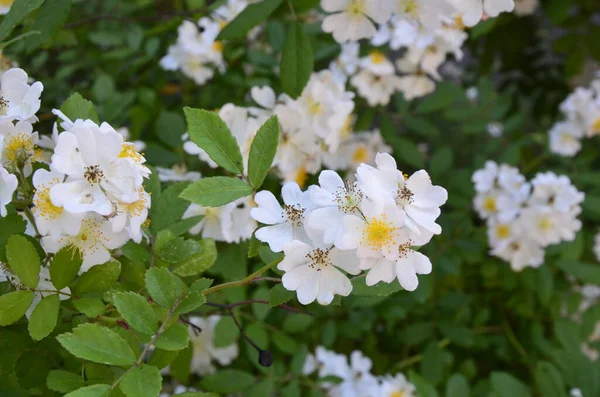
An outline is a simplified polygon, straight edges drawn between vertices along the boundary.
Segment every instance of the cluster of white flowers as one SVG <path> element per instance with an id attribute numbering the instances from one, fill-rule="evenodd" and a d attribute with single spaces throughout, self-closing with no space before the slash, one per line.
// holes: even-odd
<path id="1" fill-rule="evenodd" d="M 571 157 L 578 153 L 582 147 L 581 140 L 595 136 L 600 134 L 600 73 L 597 78 L 593 80 L 588 88 L 579 87 L 564 100 L 560 105 L 560 109 L 565 119 L 554 124 L 548 133 L 549 134 L 550 148 L 552 152 L 562 156 Z"/>
<path id="2" fill-rule="evenodd" d="M 323 31 L 332 33 L 335 40 L 341 43 L 374 37 L 378 32 L 376 24 L 385 24 L 391 20 L 413 26 L 415 30 L 429 31 L 437 29 L 446 21 L 460 19 L 462 24 L 471 27 L 488 17 L 496 17 L 502 12 L 512 11 L 515 5 L 513 0 L 321 0 L 321 6 L 324 11 L 330 14 L 322 22 Z"/>
<path id="3" fill-rule="evenodd" d="M 357 276 L 362 270 L 367 270 L 366 283 L 369 287 L 381 281 L 391 283 L 397 278 L 403 288 L 412 291 L 418 287 L 417 274 L 429 274 L 433 266 L 426 256 L 414 249 L 428 243 L 434 234 L 441 234 L 441 227 L 435 222 L 441 212 L 439 207 L 447 201 L 447 191 L 439 186 L 433 186 L 426 171 L 420 170 L 409 176 L 398 170 L 395 161 L 389 154 L 379 153 L 376 157 L 376 168 L 366 164 L 359 165 L 356 174 L 356 181 L 345 181 L 333 170 L 323 170 L 319 176 L 319 185 L 311 185 L 305 192 L 294 182 L 286 182 L 282 187 L 283 208 L 271 192 L 261 191 L 255 195 L 256 208 L 251 208 L 251 217 L 265 225 L 256 231 L 255 236 L 261 241 L 268 243 L 272 251 L 285 253 L 284 259 L 277 267 L 284 272 L 282 282 L 285 288 L 297 292 L 298 300 L 305 305 L 317 300 L 322 305 L 330 304 L 335 295 L 348 296 L 353 287 L 346 273 Z"/>
<path id="4" fill-rule="evenodd" d="M 477 193 L 473 204 L 480 217 L 487 221 L 489 243 L 491 247 L 491 254 L 509 262 L 513 270 L 519 271 L 527 267 L 538 267 L 544 263 L 544 247 L 562 242 L 574 240 L 577 231 L 581 229 L 581 222 L 577 217 L 581 212 L 581 204 L 585 197 L 584 193 L 578 191 L 567 176 L 558 176 L 551 172 L 539 173 L 528 183 L 518 169 L 504 164 L 500 165 L 492 161 L 487 161 L 484 168 L 475 172 L 472 178 Z"/>
<path id="5" fill-rule="evenodd" d="M 353 171 L 362 163 L 373 163 L 377 152 L 390 152 L 391 148 L 385 144 L 378 130 L 366 131 L 355 133 L 352 128 L 354 103 L 352 93 L 344 90 L 344 86 L 335 80 L 329 71 L 322 71 L 313 75 L 300 96 L 295 100 L 282 93 L 278 98 L 271 87 L 253 87 L 250 96 L 258 106 L 242 107 L 227 103 L 217 113 L 228 126 L 240 147 L 246 170 L 251 144 L 258 129 L 271 115 L 277 115 L 280 123 L 280 140 L 273 165 L 278 175 L 285 181 L 293 181 L 303 187 L 309 174 L 316 174 L 323 166 L 338 171 Z M 219 208 L 206 208 L 192 203 L 184 215 L 184 219 L 200 215 L 204 216 L 201 222 L 189 231 L 193 234 L 200 234 L 220 241 L 237 242 L 249 239 L 258 225 L 250 216 L 250 210 L 254 205 L 252 198 L 244 198 Z M 185 152 L 197 156 L 211 167 L 218 167 L 207 153 L 190 140 L 187 134 L 183 136 Z M 169 173 L 169 177 L 200 178 L 199 174 Z M 163 179 L 167 172 L 159 170 L 159 174 Z"/>
<path id="6" fill-rule="evenodd" d="M 226 64 L 223 58 L 223 42 L 216 39 L 221 30 L 243 10 L 249 3 L 245 0 L 228 0 L 225 4 L 215 10 L 210 17 L 203 17 L 196 23 L 185 19 L 178 29 L 178 37 L 176 43 L 169 47 L 167 55 L 161 59 L 160 64 L 165 70 L 173 71 L 180 70 L 183 74 L 192 79 L 199 85 L 203 85 L 214 76 L 215 72 L 223 73 L 226 69 Z"/>
<path id="7" fill-rule="evenodd" d="M 360 351 L 353 351 L 349 357 L 328 350 L 321 346 L 317 346 L 314 355 L 308 355 L 302 372 L 306 375 L 310 375 L 316 371 L 319 378 L 334 377 L 341 379 L 340 383 L 324 381 L 319 383 L 330 397 L 372 397 L 376 396 L 387 397 L 413 397 L 417 396 L 415 386 L 407 380 L 403 374 L 376 376 L 371 373 L 372 361 Z"/>

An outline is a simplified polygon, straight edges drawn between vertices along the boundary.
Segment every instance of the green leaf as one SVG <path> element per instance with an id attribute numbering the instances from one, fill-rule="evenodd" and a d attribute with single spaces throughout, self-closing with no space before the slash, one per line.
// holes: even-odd
<path id="1" fill-rule="evenodd" d="M 30 31 L 18 35 L 7 41 L 0 43 L 0 49 L 3 49 L 30 36 L 37 36 L 41 34 L 39 31 Z"/>
<path id="2" fill-rule="evenodd" d="M 430 172 L 433 177 L 438 178 L 451 170 L 454 162 L 454 156 L 452 150 L 449 146 L 443 146 L 435 152 L 431 158 L 430 168 Z"/>
<path id="3" fill-rule="evenodd" d="M 93 318 L 103 313 L 106 307 L 104 303 L 101 299 L 97 298 L 81 298 L 72 300 L 72 302 L 75 308 L 89 318 Z"/>
<path id="4" fill-rule="evenodd" d="M 226 123 L 215 113 L 204 110 L 185 107 L 184 112 L 186 117 L 190 139 L 201 148 L 206 151 L 212 160 L 228 171 L 238 174 L 243 174 L 244 170 L 243 159 L 237 142 Z"/>
<path id="5" fill-rule="evenodd" d="M 19 235 L 9 237 L 6 249 L 6 253 L 9 265 L 23 283 L 31 288 L 35 288 L 38 284 L 39 280 L 38 278 L 40 270 L 40 259 L 35 247 L 26 237 Z"/>
<path id="6" fill-rule="evenodd" d="M 102 265 L 94 266 L 80 276 L 76 283 L 73 286 L 74 295 L 81 295 L 86 293 L 99 292 L 103 292 L 111 288 L 117 281 L 121 272 L 121 266 L 119 262 L 113 260 Z"/>
<path id="7" fill-rule="evenodd" d="M 218 207 L 229 203 L 243 197 L 251 195 L 253 191 L 250 186 L 240 179 L 220 176 L 215 176 L 201 179 L 193 183 L 182 192 L 180 197 L 184 199 L 205 207 Z"/>
<path id="8" fill-rule="evenodd" d="M 63 103 L 60 109 L 65 115 L 73 121 L 77 119 L 84 119 L 82 120 L 90 119 L 96 123 L 98 123 L 99 119 L 95 108 L 92 102 L 83 98 L 79 93 L 74 93 Z"/>
<path id="9" fill-rule="evenodd" d="M 214 343 L 216 347 L 225 347 L 230 345 L 234 343 L 239 339 L 240 333 L 239 329 L 236 325 L 232 317 L 228 316 L 229 317 L 222 317 L 217 324 L 215 328 L 214 335 Z"/>
<path id="10" fill-rule="evenodd" d="M 30 13 L 38 8 L 43 4 L 44 0 L 16 0 L 12 5 L 0 24 L 0 41 L 4 41 L 17 25 Z"/>
<path id="11" fill-rule="evenodd" d="M 297 98 L 302 92 L 312 73 L 314 66 L 313 51 L 308 36 L 304 33 L 302 23 L 295 22 L 290 25 L 282 52 L 281 69 L 281 82 L 283 91 L 293 98 Z"/>
<path id="12" fill-rule="evenodd" d="M 71 8 L 72 0 L 56 0 L 52 1 L 46 1 L 42 6 L 38 13 L 31 29 L 40 32 L 40 34 L 30 37 L 24 42 L 24 44 L 30 54 L 31 53 L 54 36 L 67 19 Z"/>
<path id="13" fill-rule="evenodd" d="M 556 367 L 550 363 L 545 361 L 541 361 L 537 363 L 535 371 L 535 378 L 540 394 L 546 397 L 567 397 L 566 386 L 560 373 Z"/>
<path id="14" fill-rule="evenodd" d="M 498 395 L 500 397 L 530 397 L 531 394 L 528 388 L 520 381 L 511 375 L 507 373 L 503 372 L 493 372 L 490 377 L 492 388 Z"/>
<path id="15" fill-rule="evenodd" d="M 394 153 L 396 158 L 400 160 L 399 164 L 402 169 L 403 164 L 407 164 L 415 168 L 419 169 L 424 168 L 425 164 L 424 154 L 420 152 L 416 144 L 412 141 L 408 139 L 404 138 L 397 138 L 396 141 L 397 145 L 394 146 Z"/>
<path id="16" fill-rule="evenodd" d="M 83 257 L 80 251 L 73 247 L 65 246 L 56 253 L 50 265 L 50 274 L 52 283 L 57 290 L 60 290 L 68 286 L 77 275 L 83 262 Z"/>
<path id="17" fill-rule="evenodd" d="M 259 129 L 252 142 L 249 155 L 248 172 L 249 182 L 254 189 L 259 189 L 270 169 L 278 147 L 279 139 L 279 121 L 276 115 L 268 119 Z"/>
<path id="18" fill-rule="evenodd" d="M 285 303 L 294 298 L 294 292 L 289 290 L 285 289 L 281 283 L 279 283 L 269 290 L 269 306 L 274 307 Z"/>
<path id="19" fill-rule="evenodd" d="M 57 339 L 64 348 L 76 357 L 95 362 L 110 365 L 121 366 L 125 367 L 134 365 L 136 361 L 136 356 L 127 342 L 117 333 L 105 327 L 94 324 L 83 324 L 76 327 L 72 333 L 67 333 L 59 335 Z"/>
<path id="20" fill-rule="evenodd" d="M 598 265 L 581 263 L 577 261 L 568 261 L 560 260 L 555 262 L 560 269 L 584 282 L 600 285 L 600 268 Z"/>
<path id="21" fill-rule="evenodd" d="M 54 294 L 45 297 L 40 301 L 33 311 L 29 319 L 28 329 L 30 335 L 34 340 L 38 341 L 46 337 L 53 331 L 57 324 L 60 305 L 60 300 L 58 295 Z"/>
<path id="22" fill-rule="evenodd" d="M 17 234 L 23 234 L 25 231 L 27 225 L 24 219 L 20 215 L 16 214 L 9 214 L 5 217 L 0 217 L 0 261 L 7 263 L 6 252 L 6 248 L 8 240 L 12 235 Z"/>
<path id="23" fill-rule="evenodd" d="M 425 117 L 411 116 L 404 116 L 404 121 L 408 129 L 420 135 L 425 136 L 429 138 L 434 137 L 438 137 L 441 135 L 441 131 Z"/>
<path id="24" fill-rule="evenodd" d="M 16 322 L 25 314 L 33 301 L 34 293 L 31 291 L 22 290 L 13 292 L 0 296 L 0 326 L 5 326 Z"/>
<path id="25" fill-rule="evenodd" d="M 168 146 L 175 148 L 180 147 L 182 143 L 181 140 L 181 136 L 185 133 L 186 129 L 185 121 L 180 113 L 163 110 L 159 115 L 156 121 L 155 127 L 156 135 L 159 139 L 162 142 Z"/>
<path id="26" fill-rule="evenodd" d="M 220 397 L 217 394 L 208 392 L 185 392 L 180 394 L 179 394 L 176 396 L 183 397 Z"/>
<path id="27" fill-rule="evenodd" d="M 199 384 L 200 388 L 210 391 L 220 393 L 231 393 L 242 390 L 254 384 L 255 380 L 254 376 L 247 372 L 234 369 L 227 369 L 219 371 L 215 374 L 203 377 Z"/>
<path id="28" fill-rule="evenodd" d="M 445 397 L 469 397 L 471 394 L 469 385 L 467 379 L 463 375 L 457 374 L 453 374 L 448 380 L 446 386 L 446 390 Z"/>
<path id="29" fill-rule="evenodd" d="M 415 110 L 415 113 L 420 114 L 425 114 L 442 110 L 450 106 L 456 99 L 462 91 L 461 89 L 452 83 L 442 82 L 436 86 L 436 90 L 422 99 L 419 103 Z"/>
<path id="30" fill-rule="evenodd" d="M 115 306 L 126 322 L 137 331 L 149 335 L 154 335 L 158 329 L 158 327 L 156 315 L 152 307 L 144 297 L 133 292 L 113 293 L 113 301 Z"/>
<path id="31" fill-rule="evenodd" d="M 161 193 L 152 195 L 150 216 L 152 221 L 150 228 L 153 233 L 157 233 L 181 221 L 181 219 L 186 210 L 189 206 L 189 202 L 180 198 L 180 194 L 188 185 L 188 183 L 176 183 L 171 185 Z"/>
<path id="32" fill-rule="evenodd" d="M 253 28 L 268 18 L 281 4 L 284 0 L 264 0 L 255 4 L 250 4 L 234 19 L 226 25 L 217 37 L 217 40 L 232 40 L 245 38 L 247 33 Z"/>
<path id="33" fill-rule="evenodd" d="M 97 385 L 87 386 L 74 391 L 67 394 L 63 397 L 105 397 L 109 396 L 110 390 L 110 386 L 105 384 L 95 384 Z"/>
<path id="34" fill-rule="evenodd" d="M 51 390 L 62 393 L 67 393 L 82 387 L 84 386 L 84 382 L 80 375 L 69 372 L 62 370 L 53 370 L 49 372 L 47 379 L 47 387 Z"/>
<path id="35" fill-rule="evenodd" d="M 380 282 L 372 286 L 366 286 L 366 276 L 359 276 L 351 279 L 353 287 L 352 295 L 359 296 L 386 296 L 399 291 L 403 289 L 395 278 L 390 284 Z"/>
<path id="36" fill-rule="evenodd" d="M 189 333 L 188 328 L 185 324 L 176 323 L 175 324 L 166 329 L 155 341 L 154 345 L 158 348 L 171 351 L 181 350 L 187 347 L 189 342 Z"/>
<path id="37" fill-rule="evenodd" d="M 166 367 L 177 357 L 180 352 L 178 351 L 171 351 L 155 348 L 153 351 L 151 356 L 148 362 L 148 364 L 156 367 L 162 369 Z"/>
<path id="38" fill-rule="evenodd" d="M 217 258 L 217 250 L 215 242 L 213 239 L 203 239 L 198 242 L 200 248 L 199 252 L 195 253 L 190 257 L 179 263 L 174 266 L 173 271 L 176 274 L 182 277 L 188 277 L 197 275 L 202 273 L 213 266 Z"/>
<path id="39" fill-rule="evenodd" d="M 160 393 L 162 385 L 162 378 L 158 368 L 147 365 L 144 365 L 134 368 L 125 375 L 120 381 L 119 386 L 126 396 L 131 397 L 157 397 Z"/>
<path id="40" fill-rule="evenodd" d="M 173 275 L 166 269 L 153 267 L 148 270 L 145 277 L 146 287 L 150 295 L 155 302 L 161 306 L 167 308 L 171 308 L 183 292 L 184 284 L 178 277 Z"/>
<path id="41" fill-rule="evenodd" d="M 409 379 L 414 385 L 417 391 L 419 397 L 438 397 L 438 394 L 433 386 L 429 382 L 419 375 L 413 371 L 409 371 Z"/>

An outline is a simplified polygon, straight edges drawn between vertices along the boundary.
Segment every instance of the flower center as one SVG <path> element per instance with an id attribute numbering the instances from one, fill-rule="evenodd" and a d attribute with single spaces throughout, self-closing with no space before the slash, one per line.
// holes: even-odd
<path id="1" fill-rule="evenodd" d="M 212 45 L 213 50 L 217 52 L 222 53 L 223 51 L 223 47 L 224 47 L 222 42 L 220 41 L 215 41 Z"/>
<path id="2" fill-rule="evenodd" d="M 334 194 L 334 199 L 337 204 L 338 208 L 341 212 L 347 213 L 351 213 L 355 211 L 358 207 L 363 197 L 363 193 L 360 191 L 356 182 L 345 181 L 343 188 L 337 190 Z"/>
<path id="3" fill-rule="evenodd" d="M 331 261 L 329 257 L 329 250 L 323 250 L 318 248 L 306 254 L 306 258 L 310 261 L 309 267 L 318 270 L 316 271 L 321 271 L 323 267 L 331 265 Z"/>
<path id="4" fill-rule="evenodd" d="M 372 51 L 370 55 L 371 60 L 373 64 L 383 64 L 386 59 L 385 55 L 382 52 L 378 51 Z"/>
<path id="5" fill-rule="evenodd" d="M 1 96 L 0 97 L 0 115 L 5 115 L 7 114 L 8 106 L 8 101 L 6 100 Z"/>
<path id="6" fill-rule="evenodd" d="M 538 221 L 538 225 L 541 230 L 546 231 L 551 230 L 553 226 L 553 222 L 547 217 L 543 217 Z"/>
<path id="7" fill-rule="evenodd" d="M 353 0 L 346 10 L 349 15 L 356 17 L 363 15 L 365 13 L 364 0 Z"/>
<path id="8" fill-rule="evenodd" d="M 415 0 L 401 0 L 400 5 L 400 9 L 404 14 L 412 17 L 415 18 L 418 16 L 419 6 Z"/>
<path id="9" fill-rule="evenodd" d="M 306 209 L 297 204 L 294 205 L 285 205 L 285 211 L 288 219 L 291 223 L 295 223 L 298 227 L 302 225 L 304 216 Z"/>
<path id="10" fill-rule="evenodd" d="M 383 215 L 379 218 L 375 218 L 370 221 L 364 231 L 362 236 L 361 245 L 371 248 L 375 250 L 380 250 L 385 247 L 388 247 L 392 245 L 397 234 L 396 229 L 391 222 L 387 221 L 386 215 Z"/>
<path id="11" fill-rule="evenodd" d="M 316 115 L 321 113 L 321 111 L 322 111 L 320 102 L 317 101 L 311 98 L 310 98 L 307 100 L 308 104 L 308 109 L 311 114 Z"/>
<path id="12" fill-rule="evenodd" d="M 57 217 L 63 213 L 63 208 L 55 206 L 52 202 L 50 198 L 50 187 L 42 186 L 42 188 L 37 190 L 33 200 L 34 206 L 33 210 L 37 213 L 35 214 L 49 220 L 53 220 Z"/>
<path id="13" fill-rule="evenodd" d="M 367 148 L 363 145 L 357 147 L 352 156 L 352 158 L 353 162 L 358 163 L 363 163 L 367 162 L 368 158 L 368 152 Z"/>
<path id="14" fill-rule="evenodd" d="M 296 182 L 300 187 L 304 187 L 306 183 L 308 176 L 307 172 L 306 167 L 302 166 L 296 170 L 294 179 Z"/>
<path id="15" fill-rule="evenodd" d="M 504 224 L 501 224 L 496 226 L 496 233 L 498 238 L 501 239 L 505 239 L 509 237 L 510 235 L 510 230 L 509 226 Z"/>
<path id="16" fill-rule="evenodd" d="M 413 199 L 414 195 L 411 190 L 406 187 L 407 186 L 403 186 L 398 190 L 395 201 L 397 205 L 404 207 L 411 204 L 414 200 Z"/>
<path id="17" fill-rule="evenodd" d="M 395 391 L 389 395 L 391 396 L 389 397 L 404 397 L 405 395 L 406 394 L 402 391 Z"/>
<path id="18" fill-rule="evenodd" d="M 143 156 L 135 150 L 135 148 L 133 144 L 128 142 L 124 142 L 122 145 L 121 150 L 118 157 L 121 158 L 129 158 L 133 160 L 134 162 L 138 163 L 142 163 L 143 161 Z"/>
<path id="19" fill-rule="evenodd" d="M 99 165 L 93 165 L 85 168 L 84 177 L 90 184 L 97 184 L 101 182 L 104 178 L 104 174 Z"/>
<path id="20" fill-rule="evenodd" d="M 140 216 L 142 213 L 147 207 L 147 201 L 145 196 L 141 194 L 140 195 L 140 199 L 132 203 L 128 204 L 124 204 L 123 207 L 124 211 L 131 216 Z"/>
<path id="21" fill-rule="evenodd" d="M 496 210 L 496 199 L 493 197 L 488 197 L 484 200 L 483 205 L 483 207 L 486 211 L 491 212 L 495 212 Z"/>
<path id="22" fill-rule="evenodd" d="M 592 132 L 595 134 L 600 134 L 600 117 L 596 119 L 592 125 Z"/>
<path id="23" fill-rule="evenodd" d="M 18 163 L 24 163 L 35 154 L 33 138 L 31 135 L 24 133 L 17 133 L 17 134 L 9 138 L 3 152 L 6 159 L 15 167 Z"/>

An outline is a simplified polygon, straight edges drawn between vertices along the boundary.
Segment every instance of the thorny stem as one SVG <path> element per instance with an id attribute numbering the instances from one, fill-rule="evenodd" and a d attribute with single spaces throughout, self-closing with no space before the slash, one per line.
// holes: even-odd
<path id="1" fill-rule="evenodd" d="M 148 352 L 152 347 L 156 340 L 160 337 L 167 327 L 169 321 L 173 316 L 183 299 L 185 294 L 182 293 L 178 298 L 170 309 L 166 317 L 156 333 L 146 345 L 140 354 L 135 364 L 128 369 L 111 385 L 110 390 L 113 390 L 126 375 L 135 368 L 140 366 L 143 362 L 145 357 Z"/>
<path id="2" fill-rule="evenodd" d="M 255 272 L 241 280 L 222 284 L 209 288 L 204 291 L 204 295 L 206 295 L 219 291 L 223 289 L 231 288 L 241 286 L 248 284 L 252 282 L 261 275 L 277 265 L 283 259 L 277 259 L 264 266 Z"/>

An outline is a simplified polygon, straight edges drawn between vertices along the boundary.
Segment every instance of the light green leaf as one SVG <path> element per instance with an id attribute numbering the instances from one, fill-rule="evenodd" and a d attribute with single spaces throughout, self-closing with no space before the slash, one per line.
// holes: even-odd
<path id="1" fill-rule="evenodd" d="M 193 311 L 197 309 L 201 306 L 206 303 L 206 298 L 204 294 L 198 291 L 194 291 L 190 289 L 181 302 L 176 311 L 175 314 L 179 315 L 180 314 L 184 314 Z"/>
<path id="2" fill-rule="evenodd" d="M 240 179 L 220 176 L 215 176 L 201 179 L 193 183 L 184 190 L 180 197 L 184 199 L 205 207 L 218 207 L 229 203 L 243 197 L 251 195 L 253 191 L 250 186 Z"/>
<path id="3" fill-rule="evenodd" d="M 274 287 L 270 289 L 269 294 L 269 307 L 274 307 L 285 303 L 294 298 L 294 292 L 289 290 L 285 289 L 281 283 L 274 285 Z"/>
<path id="4" fill-rule="evenodd" d="M 113 296 L 113 301 L 115 306 L 126 322 L 137 331 L 149 335 L 154 335 L 158 329 L 157 320 L 156 315 L 152 307 L 144 297 L 138 294 L 132 292 L 114 293 Z"/>
<path id="5" fill-rule="evenodd" d="M 238 391 L 243 390 L 255 382 L 255 377 L 251 374 L 244 371 L 233 369 L 227 369 L 219 371 L 215 374 L 203 377 L 199 384 L 201 389 L 219 393 L 232 393 Z"/>
<path id="6" fill-rule="evenodd" d="M 247 33 L 254 27 L 269 17 L 281 4 L 284 0 L 264 0 L 255 4 L 250 4 L 234 19 L 226 25 L 217 37 L 217 40 L 232 40 L 245 38 Z"/>
<path id="7" fill-rule="evenodd" d="M 184 284 L 178 277 L 172 274 L 166 269 L 153 267 L 148 270 L 145 277 L 146 287 L 150 295 L 155 302 L 161 306 L 167 308 L 171 308 L 183 292 Z"/>
<path id="8" fill-rule="evenodd" d="M 313 53 L 310 41 L 308 37 L 303 30 L 303 23 L 295 22 L 290 24 L 282 54 L 281 69 L 281 82 L 283 91 L 293 98 L 298 97 L 302 92 L 312 73 L 314 65 Z"/>
<path id="9" fill-rule="evenodd" d="M 66 246 L 61 249 L 55 254 L 50 266 L 50 275 L 53 284 L 58 291 L 68 286 L 77 275 L 83 262 L 83 257 L 80 251 L 74 247 Z"/>
<path id="10" fill-rule="evenodd" d="M 391 283 L 380 282 L 372 286 L 367 286 L 365 280 L 366 282 L 366 276 L 359 276 L 351 279 L 353 287 L 352 295 L 359 296 L 386 296 L 399 291 L 403 289 L 395 278 Z"/>
<path id="11" fill-rule="evenodd" d="M 38 285 L 40 268 L 40 259 L 35 247 L 26 237 L 19 235 L 13 235 L 8 240 L 6 251 L 8 262 L 9 265 L 23 283 L 29 287 L 34 288 Z"/>
<path id="12" fill-rule="evenodd" d="M 76 283 L 73 286 L 74 295 L 81 295 L 86 293 L 99 292 L 103 292 L 111 288 L 117 281 L 121 272 L 121 264 L 115 260 L 113 260 L 102 265 L 94 266 L 80 276 Z"/>
<path id="13" fill-rule="evenodd" d="M 56 326 L 60 307 L 60 300 L 58 295 L 54 294 L 45 297 L 40 301 L 33 311 L 29 319 L 28 329 L 31 337 L 36 341 L 44 338 L 50 334 Z"/>
<path id="14" fill-rule="evenodd" d="M 249 182 L 254 189 L 259 189 L 271 167 L 272 163 L 276 153 L 279 141 L 279 121 L 276 115 L 268 119 L 259 129 L 252 142 L 249 155 L 248 172 Z"/>
<path id="15" fill-rule="evenodd" d="M 74 391 L 67 394 L 63 397 L 105 397 L 109 396 L 110 386 L 105 384 L 95 384 L 97 385 L 87 386 Z"/>
<path id="16" fill-rule="evenodd" d="M 38 13 L 31 29 L 38 31 L 42 34 L 40 34 L 30 37 L 24 43 L 29 53 L 39 47 L 53 37 L 64 23 L 68 17 L 71 7 L 72 0 L 55 0 L 53 1 L 46 1 L 42 6 Z"/>
<path id="17" fill-rule="evenodd" d="M 185 324 L 176 323 L 175 324 L 166 329 L 155 341 L 154 345 L 158 348 L 171 351 L 176 350 L 181 350 L 188 346 L 189 340 L 189 335 L 188 328 Z"/>
<path id="18" fill-rule="evenodd" d="M 157 397 L 161 391 L 162 383 L 162 378 L 158 368 L 148 365 L 142 365 L 142 366 L 134 368 L 123 377 L 119 384 L 120 388 L 127 397 Z"/>
<path id="19" fill-rule="evenodd" d="M 77 119 L 90 119 L 98 124 L 99 120 L 95 107 L 92 102 L 88 100 L 83 98 L 79 93 L 74 93 L 63 103 L 60 109 L 65 115 L 73 121 Z"/>
<path id="20" fill-rule="evenodd" d="M 136 356 L 127 342 L 119 335 L 115 332 L 105 327 L 94 324 L 82 324 L 75 328 L 72 333 L 67 333 L 59 335 L 57 339 L 63 347 L 76 357 L 99 363 L 118 366 L 131 366 L 135 364 L 136 360 Z"/>
<path id="21" fill-rule="evenodd" d="M 197 275 L 202 273 L 211 267 L 215 262 L 217 258 L 217 250 L 215 242 L 213 239 L 203 239 L 198 242 L 200 248 L 199 252 L 195 253 L 190 257 L 180 262 L 174 266 L 173 271 L 176 274 L 182 277 L 188 277 Z"/>
<path id="22" fill-rule="evenodd" d="M 47 379 L 47 385 L 49 389 L 57 392 L 64 393 L 68 393 L 84 386 L 84 381 L 81 377 L 81 375 L 76 374 L 62 370 L 53 370 L 49 372 Z"/>
<path id="23" fill-rule="evenodd" d="M 0 296 L 0 326 L 5 326 L 16 322 L 26 313 L 32 302 L 35 294 L 31 291 L 22 290 L 13 292 Z"/>
<path id="24" fill-rule="evenodd" d="M 106 307 L 104 303 L 101 299 L 97 298 L 81 298 L 72 300 L 72 302 L 75 308 L 89 318 L 93 318 L 103 313 Z"/>
<path id="25" fill-rule="evenodd" d="M 0 24 L 0 41 L 4 41 L 17 25 L 30 13 L 38 8 L 43 4 L 44 0 L 17 0 L 12 5 Z"/>
<path id="26" fill-rule="evenodd" d="M 503 372 L 493 372 L 490 377 L 492 388 L 498 395 L 500 397 L 530 397 L 531 394 L 529 390 L 523 383 L 513 376 L 507 373 Z"/>
<path id="27" fill-rule="evenodd" d="M 185 107 L 184 112 L 186 117 L 190 139 L 201 148 L 206 151 L 213 161 L 228 171 L 238 174 L 243 174 L 244 168 L 242 156 L 237 142 L 226 123 L 215 113 L 204 110 Z"/>

